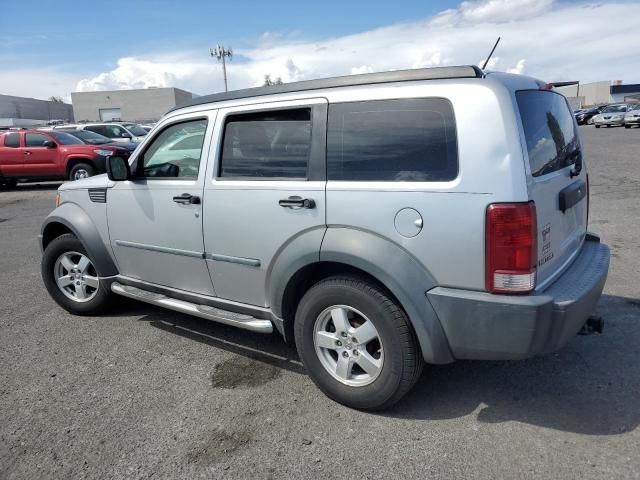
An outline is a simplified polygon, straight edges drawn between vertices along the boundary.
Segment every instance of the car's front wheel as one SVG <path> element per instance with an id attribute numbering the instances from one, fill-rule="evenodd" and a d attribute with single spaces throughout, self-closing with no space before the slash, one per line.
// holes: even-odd
<path id="1" fill-rule="evenodd" d="M 86 163 L 78 163 L 71 168 L 69 174 L 69 179 L 73 181 L 82 179 L 90 177 L 96 174 L 95 168 L 91 165 Z"/>
<path id="2" fill-rule="evenodd" d="M 295 336 L 298 352 L 311 378 L 327 396 L 349 407 L 366 410 L 380 410 L 393 405 L 409 391 L 420 376 L 424 362 L 414 331 L 405 313 L 384 289 L 372 282 L 358 278 L 341 276 L 326 279 L 313 286 L 303 297 L 297 309 L 295 321 Z"/>
<path id="3" fill-rule="evenodd" d="M 81 242 L 73 234 L 66 234 L 52 240 L 44 250 L 41 267 L 43 281 L 51 297 L 62 307 L 71 313 L 81 315 L 89 315 L 101 313 L 107 306 L 111 293 L 103 283 L 93 262 Z"/>

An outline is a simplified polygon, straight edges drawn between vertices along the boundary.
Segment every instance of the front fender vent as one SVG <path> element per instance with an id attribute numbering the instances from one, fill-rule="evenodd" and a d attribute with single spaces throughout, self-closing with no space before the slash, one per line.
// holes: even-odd
<path id="1" fill-rule="evenodd" d="M 107 193 L 107 189 L 105 188 L 94 188 L 88 190 L 90 200 L 95 203 L 106 203 Z"/>

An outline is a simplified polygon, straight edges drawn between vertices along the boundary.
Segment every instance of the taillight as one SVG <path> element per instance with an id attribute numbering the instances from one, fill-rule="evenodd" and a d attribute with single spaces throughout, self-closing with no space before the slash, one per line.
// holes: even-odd
<path id="1" fill-rule="evenodd" d="M 493 293 L 528 293 L 535 288 L 537 255 L 537 235 L 536 208 L 533 202 L 527 203 L 498 203 L 489 205 L 486 214 L 486 259 L 486 289 Z"/>

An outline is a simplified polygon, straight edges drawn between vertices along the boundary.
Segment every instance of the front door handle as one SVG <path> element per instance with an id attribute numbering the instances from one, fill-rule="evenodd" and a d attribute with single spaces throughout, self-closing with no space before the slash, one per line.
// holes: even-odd
<path id="1" fill-rule="evenodd" d="M 291 196 L 286 199 L 282 199 L 278 202 L 280 206 L 287 208 L 298 209 L 300 208 L 311 209 L 315 208 L 316 205 L 314 200 L 310 199 L 302 198 L 298 196 Z"/>
<path id="2" fill-rule="evenodd" d="M 199 204 L 201 203 L 200 198 L 199 196 L 195 196 L 187 193 L 183 193 L 182 195 L 176 196 L 173 197 L 173 201 L 180 204 L 186 204 L 184 205 L 193 204 Z"/>
<path id="3" fill-rule="evenodd" d="M 29 151 L 25 151 L 24 154 L 25 155 L 30 155 L 33 153 Z"/>

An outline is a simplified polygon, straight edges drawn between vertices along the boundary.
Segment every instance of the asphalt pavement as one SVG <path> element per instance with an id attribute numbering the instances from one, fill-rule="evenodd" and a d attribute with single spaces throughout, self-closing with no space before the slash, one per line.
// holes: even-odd
<path id="1" fill-rule="evenodd" d="M 590 168 L 591 201 L 590 226 L 613 249 L 610 275 L 597 311 L 607 321 L 603 335 L 577 336 L 561 352 L 519 362 L 458 362 L 450 365 L 427 367 L 417 387 L 391 410 L 373 415 L 351 410 L 329 400 L 308 380 L 293 348 L 284 344 L 279 336 L 254 334 L 119 298 L 113 314 L 101 317 L 76 317 L 65 312 L 48 297 L 40 277 L 40 255 L 36 237 L 43 219 L 53 207 L 56 184 L 23 184 L 14 191 L 0 191 L 0 479 L 79 478 L 219 478 L 282 479 L 495 478 L 640 479 L 640 129 L 581 127 L 586 160 Z"/>

